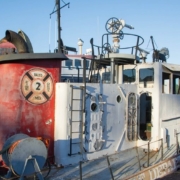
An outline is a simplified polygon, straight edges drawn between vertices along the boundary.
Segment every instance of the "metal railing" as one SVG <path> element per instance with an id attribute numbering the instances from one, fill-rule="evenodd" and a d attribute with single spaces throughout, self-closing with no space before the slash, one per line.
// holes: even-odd
<path id="1" fill-rule="evenodd" d="M 137 165 L 138 169 L 136 169 L 136 172 L 131 172 L 134 173 L 135 173 L 153 165 L 154 165 L 166 159 L 164 157 L 163 143 L 163 139 L 159 139 L 159 140 L 151 142 L 149 141 L 148 143 L 141 146 L 136 147 L 132 148 L 135 152 L 136 150 L 136 155 L 137 161 L 133 164 L 131 164 L 132 168 L 134 165 Z M 114 180 L 117 175 L 115 172 L 113 165 L 110 160 L 113 157 L 111 156 L 117 155 L 122 153 L 124 152 L 119 152 L 109 155 L 108 155 L 98 159 L 97 160 L 103 159 L 103 158 L 106 159 L 107 167 L 109 170 L 110 176 L 112 180 Z M 85 165 L 87 162 L 80 161 L 79 164 L 79 177 L 78 179 L 82 180 L 83 178 L 83 164 L 85 169 Z M 178 136 L 180 133 L 179 133 L 177 134 L 176 135 L 176 149 L 178 154 L 180 153 L 180 149 L 178 140 Z M 158 143 L 158 147 L 156 150 L 152 150 L 153 143 Z M 97 161 L 95 160 L 90 160 L 92 161 L 88 161 L 88 163 L 91 163 L 93 161 Z M 118 180 L 120 177 L 120 175 L 119 175 Z M 144 154 L 142 153 L 144 150 Z M 128 174 L 128 176 L 130 175 L 132 174 Z M 119 167 L 122 168 L 122 166 Z M 118 171 L 118 169 L 115 170 Z M 118 156 L 121 157 L 123 156 Z M 86 176 L 87 172 L 85 175 Z M 86 180 L 86 177 L 85 178 Z"/>

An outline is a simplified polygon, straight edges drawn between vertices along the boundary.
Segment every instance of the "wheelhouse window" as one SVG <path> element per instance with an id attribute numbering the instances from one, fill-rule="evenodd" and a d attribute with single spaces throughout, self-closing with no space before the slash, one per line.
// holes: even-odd
<path id="1" fill-rule="evenodd" d="M 123 70 L 123 83 L 130 83 L 135 82 L 136 76 L 136 70 L 134 69 L 127 69 Z"/>
<path id="2" fill-rule="evenodd" d="M 143 68 L 145 69 L 140 69 L 139 72 L 139 81 L 140 85 L 141 85 L 145 88 L 149 87 L 153 87 L 154 81 L 154 69 L 152 68 Z"/>
<path id="3" fill-rule="evenodd" d="M 110 72 L 106 72 L 102 73 L 102 82 L 105 83 L 110 83 Z"/>
<path id="4" fill-rule="evenodd" d="M 180 76 L 173 75 L 173 94 L 180 94 Z"/>
<path id="5" fill-rule="evenodd" d="M 75 59 L 75 67 L 80 67 L 81 65 L 81 60 L 77 59 Z"/>
<path id="6" fill-rule="evenodd" d="M 91 82 L 96 83 L 100 82 L 100 75 L 98 74 L 94 74 L 92 75 L 91 76 Z"/>
<path id="7" fill-rule="evenodd" d="M 73 65 L 73 60 L 70 59 L 65 61 L 65 66 L 69 67 Z"/>
<path id="8" fill-rule="evenodd" d="M 170 92 L 170 74 L 168 73 L 163 72 L 162 77 L 162 93 L 169 94 Z"/>
<path id="9" fill-rule="evenodd" d="M 86 69 L 90 68 L 89 67 L 89 62 L 90 61 L 86 60 Z"/>

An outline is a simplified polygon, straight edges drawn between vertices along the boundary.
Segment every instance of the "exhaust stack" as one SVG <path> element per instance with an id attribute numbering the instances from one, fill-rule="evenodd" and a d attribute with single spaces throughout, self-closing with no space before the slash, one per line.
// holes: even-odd
<path id="1" fill-rule="evenodd" d="M 28 47 L 27 44 L 21 36 L 15 32 L 10 30 L 7 30 L 5 34 L 5 37 L 4 38 L 0 40 L 0 44 L 1 43 L 5 41 L 12 42 L 10 43 L 14 44 L 17 49 L 18 53 L 29 53 Z"/>
<path id="2" fill-rule="evenodd" d="M 82 55 L 82 48 L 84 41 L 80 39 L 79 39 L 78 43 L 79 49 L 79 55 Z"/>

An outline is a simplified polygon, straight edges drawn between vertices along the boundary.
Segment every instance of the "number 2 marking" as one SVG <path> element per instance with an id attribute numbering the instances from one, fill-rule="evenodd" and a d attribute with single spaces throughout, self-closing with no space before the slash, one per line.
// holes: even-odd
<path id="1" fill-rule="evenodd" d="M 36 82 L 37 86 L 36 90 L 40 90 L 40 86 L 42 85 L 38 82 Z"/>

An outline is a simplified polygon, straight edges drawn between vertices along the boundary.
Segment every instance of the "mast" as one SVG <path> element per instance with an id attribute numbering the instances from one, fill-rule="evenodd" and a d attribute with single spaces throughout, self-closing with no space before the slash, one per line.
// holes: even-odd
<path id="1" fill-rule="evenodd" d="M 60 19 L 60 0 L 56 0 L 56 4 L 57 14 L 58 28 L 58 41 L 57 39 L 58 43 L 58 51 L 60 54 L 61 50 L 61 32 Z"/>
<path id="2" fill-rule="evenodd" d="M 153 41 L 153 36 L 150 36 L 153 48 L 153 51 L 155 51 L 154 40 Z"/>

